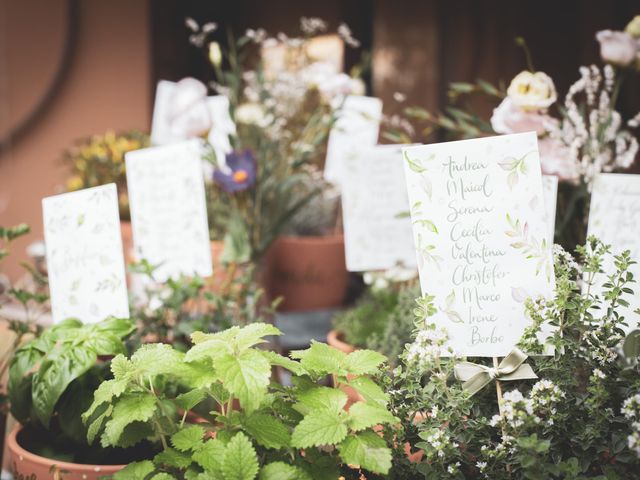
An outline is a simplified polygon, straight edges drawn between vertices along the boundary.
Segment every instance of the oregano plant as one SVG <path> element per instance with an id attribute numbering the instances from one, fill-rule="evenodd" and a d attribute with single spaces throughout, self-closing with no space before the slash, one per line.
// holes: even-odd
<path id="1" fill-rule="evenodd" d="M 95 393 L 94 401 L 83 417 L 88 427 L 89 441 L 99 440 L 103 446 L 130 446 L 144 439 L 158 441 L 163 449 L 151 460 L 129 464 L 116 479 L 254 479 L 335 479 L 341 475 L 350 476 L 386 474 L 391 467 L 391 450 L 388 443 L 374 430 L 376 426 L 395 423 L 397 419 L 387 409 L 388 395 L 368 376 L 379 370 L 387 359 L 377 352 L 362 350 L 347 354 L 321 343 L 313 343 L 310 348 L 292 353 L 290 358 L 260 347 L 269 336 L 280 335 L 278 328 L 264 323 L 256 323 L 243 327 L 233 327 L 217 333 L 196 332 L 192 335 L 193 345 L 185 354 L 167 344 L 153 344 L 142 346 L 129 358 L 119 354 L 112 362 L 113 379 L 103 383 Z M 328 375 L 357 390 L 364 399 L 346 409 L 347 395 L 340 389 L 322 385 Z M 291 372 L 291 386 L 285 386 L 272 380 L 276 367 Z M 208 406 L 213 409 L 206 418 L 195 420 L 192 413 Z"/>

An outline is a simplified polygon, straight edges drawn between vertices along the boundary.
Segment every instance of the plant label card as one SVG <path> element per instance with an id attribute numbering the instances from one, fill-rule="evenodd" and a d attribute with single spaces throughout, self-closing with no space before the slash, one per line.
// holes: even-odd
<path id="1" fill-rule="evenodd" d="M 348 95 L 339 108 L 338 117 L 329 135 L 324 171 L 324 178 L 335 185 L 340 186 L 343 180 L 345 164 L 351 156 L 357 155 L 358 151 L 364 148 L 375 146 L 377 143 L 382 115 L 382 102 L 379 98 L 353 95 Z"/>
<path id="2" fill-rule="evenodd" d="M 640 175 L 626 174 L 600 174 L 595 179 L 593 184 L 589 217 L 588 230 L 588 235 L 594 235 L 606 244 L 611 244 L 613 254 L 619 254 L 625 250 L 630 250 L 632 260 L 640 260 Z M 629 331 L 640 325 L 640 316 L 634 312 L 640 305 L 640 267 L 637 263 L 630 268 L 636 281 L 628 286 L 634 291 L 634 295 L 626 295 L 622 297 L 630 303 L 629 307 L 619 307 L 629 326 L 625 328 Z M 604 289 L 601 285 L 606 282 L 606 275 L 598 275 L 596 279 L 596 293 L 602 293 Z M 615 266 L 609 258 L 603 267 L 605 272 L 611 273 L 615 271 Z"/>
<path id="3" fill-rule="evenodd" d="M 384 145 L 359 150 L 357 155 L 349 157 L 345 163 L 345 173 L 342 188 L 342 202 L 347 270 L 356 272 L 388 269 L 398 265 L 409 268 L 417 268 L 417 262 L 410 219 L 406 216 L 409 209 L 406 184 L 402 162 L 402 145 Z"/>
<path id="4" fill-rule="evenodd" d="M 547 242 L 552 245 L 554 244 L 555 234 L 555 226 L 557 203 L 558 181 L 558 177 L 553 175 L 542 175 L 543 192 L 543 196 L 545 212 L 545 219 L 547 223 L 549 231 L 547 239 Z"/>
<path id="5" fill-rule="evenodd" d="M 46 251 L 53 322 L 57 323 L 69 318 L 77 318 L 85 323 L 96 323 L 110 316 L 129 318 L 128 296 L 120 224 L 117 190 L 115 184 L 106 185 L 44 198 L 42 202 Z"/>
<path id="6" fill-rule="evenodd" d="M 549 229 L 546 220 L 536 134 L 532 132 L 404 148 L 403 152 L 415 246 L 417 250 L 420 281 L 423 293 L 433 295 L 438 311 L 433 318 L 434 323 L 446 328 L 449 334 L 449 345 L 457 355 L 494 357 L 507 355 L 517 343 L 530 321 L 525 314 L 524 301 L 527 297 L 552 297 L 554 288 L 552 246 L 548 241 Z"/>
<path id="7" fill-rule="evenodd" d="M 202 164 L 201 160 L 202 146 L 199 138 L 184 142 L 133 151 L 125 154 L 130 207 L 135 251 L 137 259 L 145 259 L 153 265 L 160 265 L 153 274 L 156 280 L 163 281 L 181 274 L 207 276 L 212 275 L 212 265 Z"/>

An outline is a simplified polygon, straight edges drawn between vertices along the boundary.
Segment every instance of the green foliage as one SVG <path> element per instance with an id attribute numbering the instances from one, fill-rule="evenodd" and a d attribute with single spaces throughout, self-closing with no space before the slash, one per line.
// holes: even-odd
<path id="1" fill-rule="evenodd" d="M 137 350 L 129 359 L 119 354 L 112 362 L 113 379 L 105 382 L 96 390 L 93 403 L 82 417 L 89 427 L 89 442 L 99 438 L 103 446 L 126 446 L 144 440 L 159 441 L 164 448 L 154 459 L 150 470 L 148 461 L 130 466 L 133 475 L 143 472 L 149 479 L 160 474 L 171 475 L 175 478 L 269 479 L 282 478 L 326 478 L 315 473 L 319 470 L 333 479 L 341 470 L 353 476 L 354 471 L 350 464 L 357 464 L 363 472 L 385 474 L 390 468 L 391 451 L 387 443 L 374 432 L 373 427 L 399 421 L 386 408 L 387 396 L 367 375 L 377 372 L 386 359 L 378 352 L 363 350 L 347 355 L 324 344 L 315 343 L 307 350 L 292 354 L 298 361 L 258 348 L 269 336 L 280 335 L 279 330 L 269 324 L 257 323 L 213 333 L 193 333 L 193 347 L 184 353 L 164 344 L 146 345 Z M 371 403 L 357 402 L 346 412 L 347 395 L 339 389 L 319 385 L 327 375 L 333 375 L 341 383 L 352 381 L 354 388 L 362 389 L 371 399 Z M 208 402 L 214 402 L 216 408 L 205 423 L 190 424 L 186 421 L 190 410 Z M 290 369 L 293 385 L 288 387 L 270 382 L 274 367 Z"/>
<path id="2" fill-rule="evenodd" d="M 367 348 L 378 351 L 388 357 L 392 366 L 396 363 L 405 346 L 411 339 L 411 334 L 414 328 L 412 311 L 415 307 L 415 298 L 420 295 L 419 285 L 416 283 L 398 288 L 370 289 L 363 298 L 359 300 L 355 307 L 340 313 L 334 317 L 333 324 L 335 329 L 342 333 L 347 342 L 359 348 Z"/>
<path id="3" fill-rule="evenodd" d="M 551 345 L 556 350 L 552 356 L 532 356 L 527 360 L 540 378 L 537 382 L 523 381 L 502 384 L 503 398 L 500 411 L 494 388 L 486 387 L 471 398 L 454 377 L 453 367 L 461 359 L 441 358 L 437 336 L 427 320 L 434 311 L 425 299 L 416 311 L 416 322 L 422 332 L 407 349 L 401 365 L 379 377 L 383 390 L 390 393 L 389 406 L 392 414 L 402 421 L 399 429 L 385 427 L 384 438 L 397 441 L 393 454 L 392 478 L 415 478 L 420 475 L 428 479 L 452 478 L 539 479 L 633 478 L 640 467 L 638 448 L 640 436 L 640 371 L 632 333 L 628 341 L 627 354 L 621 355 L 625 321 L 621 307 L 626 305 L 634 278 L 629 269 L 634 263 L 627 252 L 613 256 L 608 247 L 591 237 L 586 245 L 578 249 L 579 263 L 557 246 L 555 254 L 556 293 L 553 300 L 528 299 L 525 307 L 533 323 L 522 337 L 519 347 L 534 354 Z M 403 447 L 406 443 L 424 452 L 421 463 L 409 463 Z M 606 276 L 603 265 L 614 265 L 614 272 Z M 545 340 L 540 331 L 553 327 L 553 332 Z M 603 284 L 603 290 L 595 289 L 596 284 Z M 487 360 L 473 359 L 477 364 Z"/>

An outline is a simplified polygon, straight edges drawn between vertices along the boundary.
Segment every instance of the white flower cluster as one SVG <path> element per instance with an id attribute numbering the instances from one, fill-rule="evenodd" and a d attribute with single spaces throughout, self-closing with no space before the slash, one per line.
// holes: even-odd
<path id="1" fill-rule="evenodd" d="M 313 35 L 327 31 L 327 23 L 320 18 L 314 17 L 301 17 L 300 22 L 300 27 L 303 33 L 307 35 Z"/>
<path id="2" fill-rule="evenodd" d="M 619 355 L 616 345 L 622 340 L 623 336 L 615 332 L 615 319 L 605 318 L 598 322 L 590 324 L 589 331 L 585 333 L 584 341 L 584 345 L 580 347 L 580 353 L 588 360 L 604 367 L 616 361 Z"/>
<path id="3" fill-rule="evenodd" d="M 607 64 L 602 71 L 598 66 L 580 67 L 581 78 L 570 87 L 565 99 L 566 117 L 560 129 L 550 133 L 569 147 L 569 154 L 573 162 L 577 165 L 578 171 L 589 185 L 598 173 L 628 168 L 633 162 L 639 147 L 637 139 L 625 128 L 620 114 L 614 108 L 615 101 L 613 92 L 616 81 L 614 68 Z M 579 104 L 577 98 L 584 97 L 584 105 Z"/>
<path id="4" fill-rule="evenodd" d="M 578 275 L 581 271 L 581 267 L 579 263 L 575 261 L 575 260 L 571 253 L 567 252 L 562 246 L 558 244 L 554 244 L 553 249 L 554 265 L 558 265 L 559 263 L 566 266 L 569 270 Z"/>
<path id="5" fill-rule="evenodd" d="M 635 452 L 638 457 L 640 457 L 640 394 L 635 394 L 635 395 L 625 400 L 622 407 L 621 412 L 631 423 L 632 433 L 628 437 L 628 445 L 629 449 Z"/>
<path id="6" fill-rule="evenodd" d="M 448 454 L 458 448 L 458 443 L 452 442 L 444 430 L 435 427 L 427 432 L 420 433 L 420 437 L 428 444 L 429 448 L 424 450 L 428 458 L 443 458 Z"/>
<path id="7" fill-rule="evenodd" d="M 376 289 L 387 289 L 390 284 L 406 282 L 416 278 L 418 274 L 417 270 L 414 268 L 408 268 L 401 265 L 397 265 L 384 271 L 370 271 L 364 273 L 363 278 L 365 284 L 370 285 Z"/>
<path id="8" fill-rule="evenodd" d="M 406 357 L 408 362 L 426 370 L 430 364 L 440 357 L 445 349 L 444 345 L 448 342 L 448 332 L 442 327 L 438 328 L 431 324 L 427 326 L 417 334 L 415 340 L 408 348 Z"/>
<path id="9" fill-rule="evenodd" d="M 565 393 L 550 380 L 542 379 L 533 386 L 527 398 L 517 389 L 505 393 L 501 405 L 501 413 L 492 417 L 489 425 L 494 426 L 502 425 L 514 430 L 527 425 L 539 425 L 550 426 L 554 424 L 554 418 L 557 412 L 556 404 L 565 398 Z M 504 443 L 508 443 L 510 437 L 502 439 Z"/>

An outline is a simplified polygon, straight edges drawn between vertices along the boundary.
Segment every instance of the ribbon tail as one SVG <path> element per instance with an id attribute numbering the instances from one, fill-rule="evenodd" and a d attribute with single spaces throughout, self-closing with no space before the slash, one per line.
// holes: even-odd
<path id="1" fill-rule="evenodd" d="M 520 380 L 531 379 L 537 379 L 538 377 L 530 365 L 526 364 L 522 364 L 512 373 L 500 376 L 499 380 L 506 381 Z"/>
<path id="2" fill-rule="evenodd" d="M 468 391 L 471 397 L 472 396 L 483 388 L 492 381 L 492 377 L 488 372 L 484 371 L 480 371 L 473 376 L 468 380 L 464 382 L 462 386 L 464 390 Z"/>

